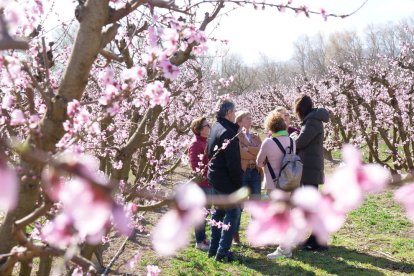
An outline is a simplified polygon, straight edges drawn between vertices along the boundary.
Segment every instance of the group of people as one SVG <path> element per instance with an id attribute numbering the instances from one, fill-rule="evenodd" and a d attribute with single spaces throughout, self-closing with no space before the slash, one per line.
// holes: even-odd
<path id="1" fill-rule="evenodd" d="M 229 195 L 244 186 L 249 187 L 251 199 L 261 199 L 263 190 L 267 195 L 276 188 L 269 170 L 270 166 L 275 175 L 279 174 L 284 154 L 279 145 L 286 149 L 293 144 L 293 152 L 297 152 L 303 163 L 301 186 L 310 185 L 316 187 L 324 183 L 324 165 L 323 150 L 324 130 L 323 123 L 329 121 L 329 112 L 323 108 L 315 108 L 311 98 L 307 95 L 302 95 L 294 101 L 293 109 L 301 123 L 300 130 L 290 126 L 290 114 L 284 107 L 276 107 L 265 119 L 266 138 L 262 141 L 259 135 L 252 132 L 252 122 L 251 113 L 247 111 L 236 111 L 235 105 L 232 101 L 226 100 L 221 104 L 217 113 L 217 120 L 211 127 L 206 117 L 195 119 L 190 126 L 195 135 L 188 150 L 192 171 L 202 173 L 203 177 L 199 178 L 197 182 L 207 195 Z M 213 257 L 218 261 L 232 262 L 235 258 L 230 249 L 232 244 L 240 242 L 239 231 L 242 208 L 238 206 L 216 207 L 211 219 L 231 226 L 227 229 L 211 226 L 211 240 L 206 239 L 205 224 L 195 230 L 196 248 L 207 251 L 209 257 Z M 275 251 L 266 256 L 270 259 L 292 256 L 292 249 L 279 246 Z M 302 246 L 307 250 L 318 250 L 325 249 L 326 245 L 319 245 L 315 236 L 311 235 Z M 223 144 L 227 145 L 221 149 Z"/>

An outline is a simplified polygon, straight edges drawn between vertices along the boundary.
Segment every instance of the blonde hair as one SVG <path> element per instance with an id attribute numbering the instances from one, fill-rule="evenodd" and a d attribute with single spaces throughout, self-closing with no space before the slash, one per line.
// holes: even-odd
<path id="1" fill-rule="evenodd" d="M 265 121 L 264 126 L 266 130 L 269 130 L 273 132 L 274 133 L 282 130 L 286 130 L 288 128 L 287 127 L 286 123 L 282 114 L 278 112 L 273 111 L 266 117 Z"/>
<path id="2" fill-rule="evenodd" d="M 239 123 L 244 118 L 249 115 L 250 115 L 252 114 L 248 111 L 237 111 L 235 114 L 236 118 L 235 119 L 236 123 Z"/>
<path id="3" fill-rule="evenodd" d="M 288 112 L 286 108 L 281 106 L 277 106 L 273 111 L 278 113 L 287 114 L 288 114 Z"/>

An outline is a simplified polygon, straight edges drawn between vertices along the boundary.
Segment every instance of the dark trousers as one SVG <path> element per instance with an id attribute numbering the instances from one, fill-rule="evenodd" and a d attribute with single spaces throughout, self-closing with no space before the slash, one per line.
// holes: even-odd
<path id="1" fill-rule="evenodd" d="M 206 226 L 206 222 L 204 219 L 204 222 L 195 229 L 195 234 L 196 242 L 199 243 L 203 242 L 203 241 L 207 239 L 205 230 Z M 209 187 L 201 187 L 202 191 L 203 190 L 207 197 L 211 196 L 213 192 L 213 188 Z"/>
<path id="2" fill-rule="evenodd" d="M 248 187 L 250 189 L 251 199 L 256 199 L 254 198 L 260 199 L 261 193 L 261 176 L 259 172 L 256 168 L 253 169 L 247 168 L 245 172 L 243 173 L 242 182 L 242 186 Z M 240 227 L 241 220 L 241 216 L 240 214 L 240 218 L 237 224 L 237 227 L 236 232 L 239 231 Z M 241 209 L 242 213 L 243 209 Z"/>
<path id="3" fill-rule="evenodd" d="M 240 209 L 239 205 L 234 207 L 224 208 L 218 208 L 212 216 L 212 219 L 217 222 L 222 222 L 227 225 L 231 225 L 228 230 L 224 230 L 215 226 L 211 226 L 211 239 L 209 252 L 213 254 L 216 253 L 223 254 L 227 254 L 230 249 L 232 242 L 233 236 L 236 230 L 237 224 L 239 220 L 240 216 Z M 214 190 L 214 194 L 218 195 L 223 194 L 218 191 Z"/>

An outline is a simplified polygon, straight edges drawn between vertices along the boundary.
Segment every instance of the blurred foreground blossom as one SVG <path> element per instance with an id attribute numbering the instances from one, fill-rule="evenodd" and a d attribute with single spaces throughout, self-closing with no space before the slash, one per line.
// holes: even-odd
<path id="1" fill-rule="evenodd" d="M 256 202 L 252 201 L 245 204 L 246 210 L 251 213 L 252 219 L 247 231 L 247 238 L 253 245 L 260 246 L 270 244 L 277 244 L 287 247 L 294 247 L 306 238 L 307 234 L 312 233 L 317 237 L 319 244 L 327 244 L 330 236 L 344 224 L 347 213 L 361 206 L 365 197 L 369 194 L 381 191 L 391 179 L 389 171 L 377 164 L 363 164 L 360 153 L 356 148 L 350 145 L 346 145 L 343 150 L 345 164 L 336 170 L 332 176 L 328 178 L 323 190 L 319 192 L 315 187 L 306 186 L 295 190 L 292 195 L 278 190 L 273 191 L 269 201 Z M 396 194 L 397 200 L 404 203 L 411 217 L 414 222 L 414 185 L 400 189 Z"/>
<path id="2" fill-rule="evenodd" d="M 158 266 L 152 265 L 147 265 L 147 276 L 158 276 L 160 274 L 161 270 Z"/>
<path id="3" fill-rule="evenodd" d="M 44 171 L 43 176 L 43 180 L 46 184 L 46 192 L 52 200 L 60 202 L 62 206 L 60 214 L 52 221 L 45 225 L 41 232 L 44 240 L 62 249 L 72 243 L 85 240 L 89 243 L 94 244 L 100 243 L 112 221 L 118 231 L 126 235 L 130 235 L 129 220 L 123 207 L 115 203 L 111 195 L 111 190 L 109 187 L 109 181 L 103 173 L 97 170 L 98 166 L 97 160 L 90 156 L 82 155 L 72 159 L 66 156 L 61 159 L 61 166 L 66 168 L 66 170 L 75 174 L 68 180 L 64 178 L 55 168 L 49 168 Z"/>
<path id="4" fill-rule="evenodd" d="M 407 213 L 408 218 L 414 223 L 414 183 L 410 183 L 412 184 L 406 185 L 404 186 L 395 191 L 394 197 L 396 201 L 400 202 L 404 207 Z"/>
<path id="5" fill-rule="evenodd" d="M 333 199 L 333 206 L 337 211 L 346 213 L 359 207 L 362 203 L 367 193 L 379 192 L 384 189 L 384 188 L 391 179 L 390 171 L 377 164 L 363 164 L 360 152 L 353 145 L 345 145 L 343 149 L 343 157 L 345 164 L 344 166 L 337 169 L 331 177 L 327 178 L 327 180 L 323 190 L 325 194 L 329 194 Z"/>
<path id="6" fill-rule="evenodd" d="M 153 236 L 152 240 L 155 250 L 160 254 L 166 256 L 172 255 L 178 250 L 186 246 L 189 241 L 190 231 L 195 227 L 202 223 L 205 218 L 204 209 L 206 202 L 206 198 L 204 192 L 195 183 L 185 183 L 179 185 L 176 190 L 176 194 L 175 198 L 176 208 L 167 212 L 158 222 L 153 231 L 152 236 Z"/>
<path id="7" fill-rule="evenodd" d="M 2 160 L 0 160 L 0 211 L 5 210 L 11 210 L 15 208 L 17 203 L 18 191 L 18 181 L 17 176 L 15 171 L 11 168 Z"/>

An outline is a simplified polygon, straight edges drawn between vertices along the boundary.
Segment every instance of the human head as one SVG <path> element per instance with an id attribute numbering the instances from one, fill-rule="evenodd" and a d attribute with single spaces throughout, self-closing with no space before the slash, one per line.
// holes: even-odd
<path id="1" fill-rule="evenodd" d="M 251 114 L 249 111 L 237 111 L 235 114 L 235 122 L 241 127 L 243 127 L 248 130 L 251 128 L 252 121 Z"/>
<path id="2" fill-rule="evenodd" d="M 265 128 L 266 130 L 270 130 L 273 133 L 275 133 L 282 130 L 286 130 L 287 129 L 287 125 L 284 118 L 282 114 L 277 112 L 272 111 L 266 118 L 265 121 Z"/>
<path id="3" fill-rule="evenodd" d="M 221 104 L 217 113 L 217 118 L 224 118 L 232 122 L 236 121 L 235 120 L 235 105 L 232 101 L 228 100 L 224 100 Z"/>
<path id="4" fill-rule="evenodd" d="M 303 121 L 306 116 L 312 111 L 313 107 L 313 102 L 311 98 L 308 95 L 304 94 L 303 94 L 299 96 L 299 97 L 295 99 L 294 104 L 294 109 L 299 119 Z"/>
<path id="5" fill-rule="evenodd" d="M 282 115 L 284 118 L 287 126 L 291 125 L 290 124 L 290 115 L 286 108 L 285 108 L 281 106 L 277 106 L 274 110 L 274 112 L 282 114 Z"/>
<path id="6" fill-rule="evenodd" d="M 208 137 L 210 130 L 210 126 L 208 123 L 207 119 L 204 117 L 201 117 L 194 119 L 191 124 L 190 127 L 192 131 L 195 135 L 199 135 L 203 137 Z"/>

